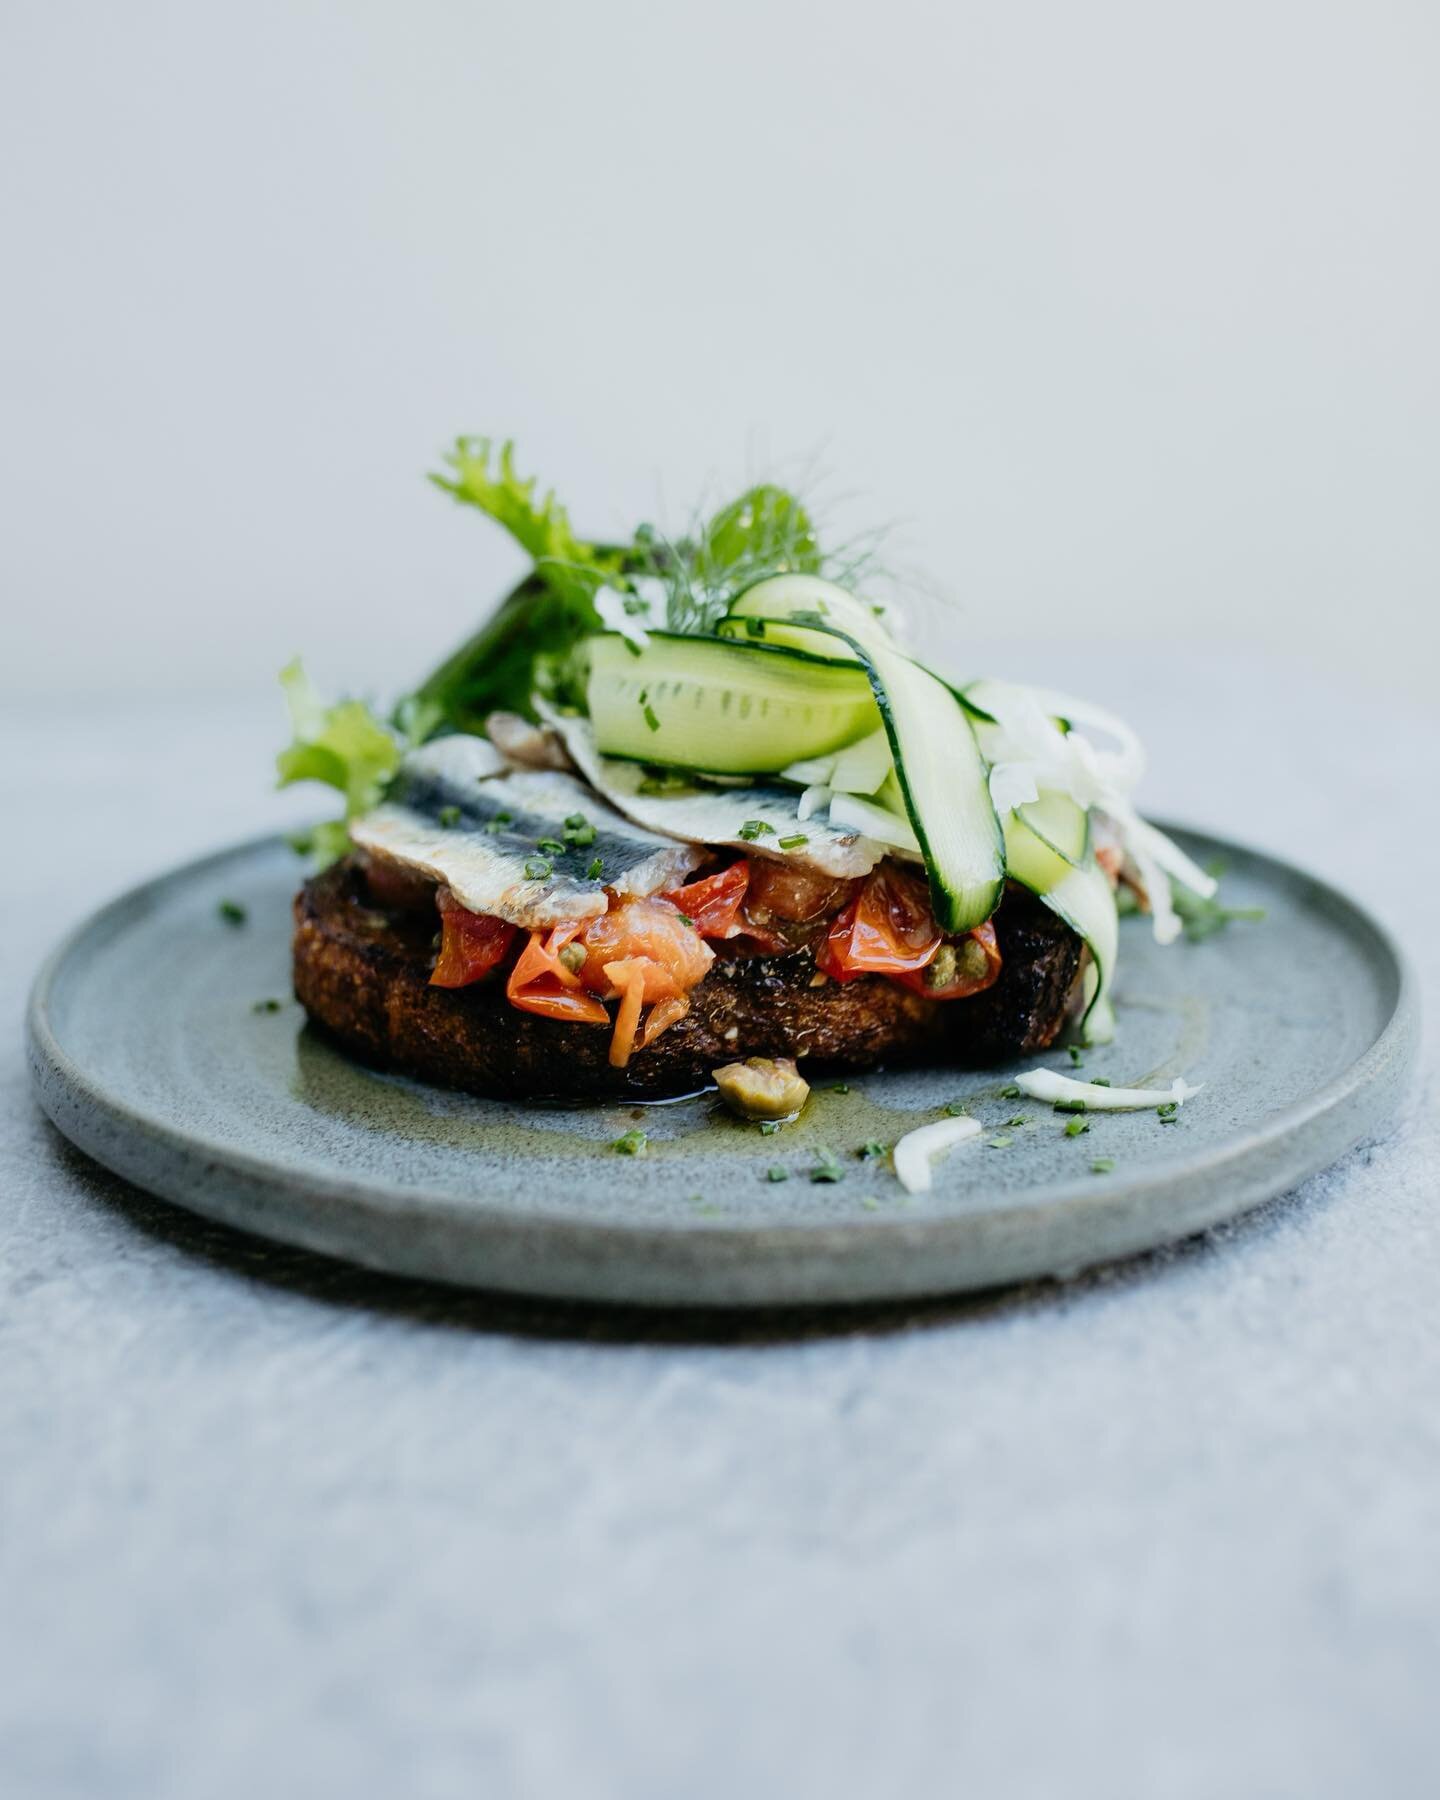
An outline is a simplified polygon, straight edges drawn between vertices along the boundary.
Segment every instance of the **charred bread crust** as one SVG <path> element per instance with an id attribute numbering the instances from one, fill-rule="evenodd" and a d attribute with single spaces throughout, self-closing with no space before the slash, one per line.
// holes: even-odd
<path id="1" fill-rule="evenodd" d="M 510 1006 L 496 978 L 458 991 L 429 986 L 434 957 L 434 916 L 376 909 L 357 870 L 347 859 L 307 882 L 295 899 L 294 991 L 313 1022 L 361 1060 L 438 1084 L 499 1098 L 558 1100 L 652 1098 L 688 1093 L 710 1085 L 712 1068 L 740 1057 L 789 1055 L 845 1071 L 916 1060 L 983 1067 L 1046 1048 L 1057 1038 L 1075 993 L 1082 946 L 1076 935 L 1023 889 L 1009 887 L 994 922 L 1003 960 L 1001 976 L 991 988 L 966 1000 L 933 1002 L 879 976 L 841 984 L 820 976 L 808 950 L 777 958 L 720 958 L 691 996 L 690 1012 L 621 1070 L 608 1063 L 609 1032 L 599 1027 L 548 1020 Z"/>

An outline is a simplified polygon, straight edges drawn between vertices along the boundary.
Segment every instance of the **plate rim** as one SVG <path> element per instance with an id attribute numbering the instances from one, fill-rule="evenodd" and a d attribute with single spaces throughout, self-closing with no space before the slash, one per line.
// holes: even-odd
<path id="1" fill-rule="evenodd" d="M 1419 987 L 1411 960 L 1385 924 L 1333 883 L 1284 858 L 1239 840 L 1166 820 L 1160 826 L 1261 863 L 1323 898 L 1326 907 L 1361 924 L 1394 983 L 1388 1014 L 1365 1050 L 1328 1082 L 1231 1139 L 1165 1164 L 1162 1171 L 1098 1185 L 1085 1176 L 1043 1188 L 1044 1197 L 925 1219 L 885 1212 L 841 1221 L 737 1222 L 700 1215 L 640 1221 L 537 1208 L 520 1215 L 480 1198 L 464 1200 L 423 1186 L 337 1173 L 320 1179 L 343 1227 L 337 1233 L 295 1228 L 292 1221 L 216 1204 L 208 1192 L 175 1192 L 176 1181 L 139 1176 L 108 1140 L 104 1126 L 169 1156 L 176 1170 L 223 1168 L 258 1190 L 314 1198 L 318 1180 L 270 1157 L 198 1134 L 114 1094 L 75 1060 L 60 1040 L 51 1005 L 66 965 L 86 938 L 172 886 L 283 846 L 284 833 L 265 832 L 191 859 L 126 888 L 72 925 L 43 959 L 28 995 L 26 1031 L 32 1086 L 42 1109 L 66 1139 L 113 1173 L 188 1210 L 262 1236 L 382 1271 L 545 1296 L 670 1305 L 725 1306 L 844 1303 L 950 1292 L 1050 1274 L 1061 1275 L 1174 1242 L 1259 1205 L 1338 1160 L 1394 1118 L 1409 1084 L 1419 1037 Z M 1050 1223 L 1084 1213 L 1115 1214 L 1156 1194 L 1235 1182 L 1237 1199 L 1216 1208 L 1177 1208 L 1173 1232 L 1143 1231 L 1131 1247 L 1102 1248 L 1067 1267 L 1038 1267 L 973 1284 L 942 1277 L 914 1281 L 786 1282 L 785 1262 L 800 1253 L 842 1266 L 874 1256 L 877 1243 L 905 1254 L 961 1255 L 982 1217 L 991 1234 L 1020 1226 L 1038 1244 Z M 644 1292 L 647 1283 L 522 1281 L 414 1267 L 347 1241 L 343 1221 L 358 1214 L 393 1227 L 402 1215 L 419 1239 L 426 1225 L 457 1229 L 480 1246 L 559 1239 L 571 1262 L 603 1266 L 619 1254 L 650 1257 L 665 1293 Z M 760 1279 L 675 1285 L 698 1257 L 723 1257 L 715 1273 L 760 1268 Z M 1246 1178 L 1246 1168 L 1270 1154 L 1279 1159 L 1284 1179 Z M 1315 1132 L 1321 1121 L 1343 1121 L 1349 1105 L 1356 1117 L 1339 1131 Z M 1313 1140 L 1314 1154 L 1284 1155 Z"/>

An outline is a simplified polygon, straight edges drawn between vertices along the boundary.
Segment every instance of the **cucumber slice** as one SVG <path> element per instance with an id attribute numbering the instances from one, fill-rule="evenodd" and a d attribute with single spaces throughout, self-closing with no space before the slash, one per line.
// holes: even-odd
<path id="1" fill-rule="evenodd" d="M 1088 944 L 1093 960 L 1086 974 L 1085 1005 L 1082 1027 L 1087 1042 L 1108 1043 L 1115 1029 L 1111 996 L 1118 950 L 1118 918 L 1113 890 L 1092 855 L 1078 868 L 1040 837 L 1020 814 L 1011 813 L 1005 821 L 1004 832 L 1009 876 L 1032 891 Z"/>
<path id="2" fill-rule="evenodd" d="M 1020 806 L 1016 810 L 1023 821 L 1037 837 L 1073 867 L 1079 868 L 1085 865 L 1090 842 L 1089 813 L 1068 795 L 1052 790 L 1041 790 L 1036 801 Z"/>
<path id="3" fill-rule="evenodd" d="M 893 766 L 874 797 L 882 809 L 893 795 L 902 802 L 926 865 L 935 919 L 945 932 L 964 932 L 989 919 L 999 902 L 1005 882 L 1004 840 L 989 794 L 987 768 L 963 703 L 949 685 L 878 637 L 863 643 L 836 628 L 817 624 L 804 628 L 817 639 L 832 638 L 849 644 L 866 670 L 889 742 Z M 792 629 L 785 622 L 759 619 L 764 641 Z"/>
<path id="4" fill-rule="evenodd" d="M 802 759 L 824 756 L 878 729 L 879 719 L 869 680 L 853 663 L 810 655 L 793 648 L 651 632 L 647 647 L 637 653 L 617 634 L 591 638 L 587 702 L 599 750 L 608 755 L 723 774 L 769 773 Z"/>
<path id="5" fill-rule="evenodd" d="M 964 932 L 988 920 L 1000 901 L 1005 879 L 1003 839 L 988 792 L 988 772 L 966 714 L 949 687 L 928 671 L 893 649 L 857 644 L 864 657 L 890 742 L 895 774 L 930 877 L 932 907 L 942 930 Z"/>
<path id="6" fill-rule="evenodd" d="M 767 578 L 744 591 L 732 603 L 719 628 L 723 635 L 759 638 L 824 656 L 858 660 L 858 654 L 831 635 L 836 630 L 859 644 L 874 642 L 890 647 L 892 640 L 872 608 L 845 589 L 814 575 L 788 574 Z M 768 631 L 755 629 L 761 620 L 771 622 Z M 798 615 L 809 618 L 807 623 L 789 623 Z"/>

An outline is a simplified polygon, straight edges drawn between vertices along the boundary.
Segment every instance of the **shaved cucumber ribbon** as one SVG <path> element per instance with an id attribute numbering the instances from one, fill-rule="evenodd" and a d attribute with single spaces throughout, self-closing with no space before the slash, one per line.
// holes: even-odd
<path id="1" fill-rule="evenodd" d="M 1115 1031 L 1111 993 L 1118 952 L 1118 918 L 1113 890 L 1092 854 L 1080 868 L 1072 865 L 1035 832 L 1022 815 L 1011 812 L 1004 822 L 1007 865 L 1010 876 L 1029 889 L 1087 944 L 1092 960 L 1084 976 L 1082 1030 L 1087 1043 L 1109 1043 Z"/>

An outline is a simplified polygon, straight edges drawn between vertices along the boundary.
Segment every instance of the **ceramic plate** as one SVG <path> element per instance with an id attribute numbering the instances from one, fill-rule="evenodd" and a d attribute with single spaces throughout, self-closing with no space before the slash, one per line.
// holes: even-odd
<path id="1" fill-rule="evenodd" d="M 770 1136 L 728 1117 L 710 1095 L 661 1105 L 546 1109 L 477 1100 L 356 1066 L 312 1030 L 289 995 L 288 940 L 297 861 L 278 839 L 245 845 L 175 871 L 105 907 L 57 949 L 37 981 L 30 1012 L 31 1063 L 40 1102 L 62 1132 L 96 1160 L 158 1195 L 235 1226 L 392 1272 L 534 1294 L 658 1304 L 758 1305 L 875 1299 L 970 1289 L 1078 1269 L 1183 1237 L 1284 1191 L 1387 1125 L 1399 1104 L 1418 1036 L 1413 990 L 1391 941 L 1363 912 L 1330 888 L 1272 858 L 1182 831 L 1176 834 L 1198 860 L 1224 859 L 1228 903 L 1266 908 L 1265 923 L 1233 925 L 1210 941 L 1158 949 L 1142 919 L 1124 924 L 1116 1044 L 1085 1055 L 1085 1076 L 1148 1086 L 1181 1075 L 1206 1087 L 1169 1126 L 1152 1114 L 1092 1116 L 1088 1133 L 1068 1138 L 1051 1108 L 1002 1095 L 1023 1063 L 977 1073 L 945 1069 L 874 1074 L 817 1086 L 803 1120 Z M 987 1129 L 939 1163 L 931 1194 L 907 1197 L 885 1163 L 856 1153 L 941 1115 L 947 1104 L 965 1106 Z M 621 1156 L 611 1143 L 638 1124 L 650 1140 L 642 1156 Z M 827 1147 L 844 1172 L 839 1183 L 809 1178 Z M 245 908 L 243 925 L 222 918 L 222 900 Z M 1063 1051 L 1033 1061 L 1068 1070 Z"/>

